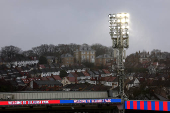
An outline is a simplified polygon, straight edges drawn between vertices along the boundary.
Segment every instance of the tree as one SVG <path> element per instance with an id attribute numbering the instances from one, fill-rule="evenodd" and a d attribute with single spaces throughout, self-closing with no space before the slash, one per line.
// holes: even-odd
<path id="1" fill-rule="evenodd" d="M 23 51 L 22 54 L 26 57 L 28 57 L 36 55 L 37 54 L 34 54 L 33 50 L 29 50 L 27 51 Z"/>
<path id="2" fill-rule="evenodd" d="M 9 46 L 2 47 L 1 52 L 1 57 L 5 57 L 12 58 L 16 56 L 17 54 L 21 54 L 22 50 L 19 48 L 11 45 Z"/>
<path id="3" fill-rule="evenodd" d="M 65 70 L 61 70 L 60 73 L 60 77 L 62 78 L 67 76 L 67 72 Z"/>
<path id="4" fill-rule="evenodd" d="M 42 56 L 40 56 L 39 60 L 39 64 L 47 64 L 48 63 L 46 57 Z"/>
<path id="5" fill-rule="evenodd" d="M 94 44 L 90 47 L 96 51 L 96 56 L 102 55 L 107 53 L 106 52 L 108 51 L 108 48 L 107 47 L 100 44 Z"/>

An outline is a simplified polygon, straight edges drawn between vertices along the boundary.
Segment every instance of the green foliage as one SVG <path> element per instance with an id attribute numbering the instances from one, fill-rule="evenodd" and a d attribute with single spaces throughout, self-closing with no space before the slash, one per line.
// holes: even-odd
<path id="1" fill-rule="evenodd" d="M 42 56 L 40 56 L 39 60 L 39 64 L 47 64 L 48 63 L 46 57 Z"/>
<path id="2" fill-rule="evenodd" d="M 62 78 L 67 76 L 67 72 L 65 70 L 61 70 L 60 73 L 60 77 Z"/>

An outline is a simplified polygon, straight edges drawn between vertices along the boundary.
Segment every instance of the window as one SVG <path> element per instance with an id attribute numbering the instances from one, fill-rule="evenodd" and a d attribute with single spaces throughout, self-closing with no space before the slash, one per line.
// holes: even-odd
<path id="1" fill-rule="evenodd" d="M 93 56 L 90 57 L 93 59 Z"/>

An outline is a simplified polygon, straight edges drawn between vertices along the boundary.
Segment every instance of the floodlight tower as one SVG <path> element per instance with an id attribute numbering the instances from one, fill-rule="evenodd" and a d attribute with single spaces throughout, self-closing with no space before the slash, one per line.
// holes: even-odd
<path id="1" fill-rule="evenodd" d="M 109 14 L 110 21 L 109 19 L 110 27 L 109 25 L 110 30 L 110 34 L 112 41 L 112 46 L 114 49 L 114 50 L 118 52 L 117 57 L 117 69 L 119 77 L 119 96 L 120 96 L 123 102 L 125 97 L 124 90 L 124 66 L 125 52 L 126 54 L 125 48 L 128 48 L 129 46 L 129 33 L 128 28 L 129 28 L 128 24 L 129 20 L 129 14 L 127 13 L 120 13 L 116 14 Z"/>

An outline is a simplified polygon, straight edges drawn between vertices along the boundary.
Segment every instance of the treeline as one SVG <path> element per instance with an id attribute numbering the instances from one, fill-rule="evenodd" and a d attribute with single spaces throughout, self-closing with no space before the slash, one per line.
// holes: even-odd
<path id="1" fill-rule="evenodd" d="M 8 46 L 2 47 L 0 51 L 0 56 L 4 58 L 6 57 L 11 58 L 12 58 L 18 55 L 22 55 L 26 57 L 35 56 L 55 56 L 59 57 L 63 54 L 69 53 L 73 55 L 75 50 L 76 50 L 77 48 L 78 50 L 81 45 L 72 43 L 70 44 L 61 44 L 55 45 L 51 44 L 47 45 L 49 44 L 43 44 L 39 46 L 35 47 L 32 47 L 32 49 L 25 51 L 24 51 L 20 48 L 12 45 Z M 102 44 L 94 44 L 90 45 L 92 49 L 96 50 L 96 56 L 102 55 L 104 54 L 108 54 L 112 56 L 113 56 L 113 51 L 112 47 L 103 46 Z"/>

